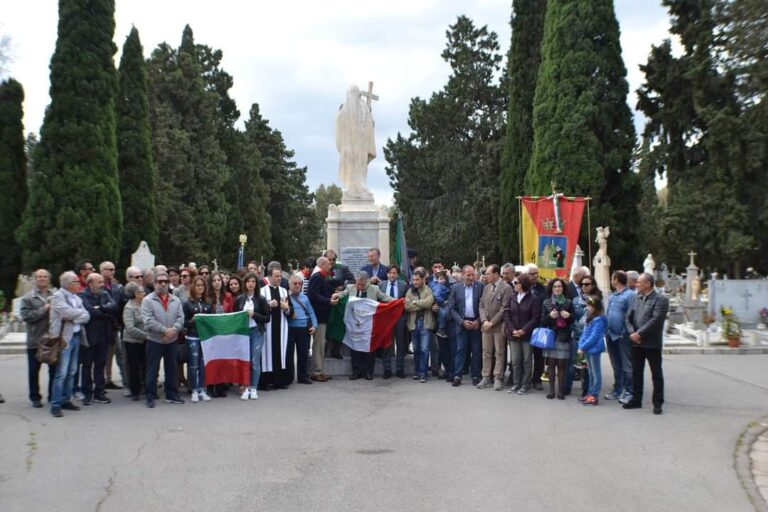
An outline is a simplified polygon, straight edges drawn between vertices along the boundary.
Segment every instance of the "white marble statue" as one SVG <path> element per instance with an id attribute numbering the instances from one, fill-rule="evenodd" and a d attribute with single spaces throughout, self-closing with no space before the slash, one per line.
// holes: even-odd
<path id="1" fill-rule="evenodd" d="M 369 84 L 369 92 L 361 92 L 358 87 L 354 85 L 347 90 L 346 101 L 339 109 L 336 121 L 336 145 L 340 155 L 339 175 L 345 198 L 371 200 L 373 196 L 367 187 L 367 164 L 376 157 L 376 151 L 374 135 L 374 121 L 371 113 L 370 100 L 375 98 L 371 92 L 372 84 Z M 363 101 L 363 96 L 368 97 L 367 101 Z"/>
<path id="2" fill-rule="evenodd" d="M 596 241 L 599 248 L 593 259 L 594 276 L 599 288 L 602 289 L 606 299 L 610 291 L 610 269 L 611 261 L 607 251 L 607 239 L 610 234 L 609 227 L 596 227 L 597 235 Z"/>
<path id="3" fill-rule="evenodd" d="M 649 253 L 643 263 L 644 271 L 644 272 L 649 274 L 653 276 L 655 276 L 655 262 L 652 256 L 653 255 Z"/>

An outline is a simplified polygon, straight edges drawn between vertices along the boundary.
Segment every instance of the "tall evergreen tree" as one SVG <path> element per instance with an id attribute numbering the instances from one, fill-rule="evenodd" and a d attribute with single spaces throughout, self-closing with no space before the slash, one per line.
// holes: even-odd
<path id="1" fill-rule="evenodd" d="M 17 232 L 17 239 L 22 249 L 23 266 L 27 269 L 42 266 L 49 268 L 54 274 L 72 265 L 78 259 L 86 257 L 96 260 L 117 260 L 122 232 L 121 202 L 118 186 L 114 99 L 117 87 L 113 58 L 116 48 L 113 42 L 114 30 L 114 0 L 59 0 L 58 38 L 50 67 L 50 104 L 46 112 L 34 161 L 36 168 L 29 198 L 22 223 Z"/>
<path id="2" fill-rule="evenodd" d="M 180 263 L 192 259 L 198 261 L 210 261 L 222 254 L 227 216 L 231 208 L 225 194 L 225 187 L 229 179 L 229 170 L 226 165 L 226 155 L 222 150 L 218 136 L 221 123 L 218 112 L 220 95 L 210 87 L 204 75 L 205 68 L 190 26 L 185 26 L 181 44 L 177 50 L 164 43 L 154 50 L 148 64 L 150 119 L 153 136 L 153 156 L 158 172 L 156 203 L 158 222 L 163 235 L 160 240 L 158 253 L 163 261 Z"/>
<path id="3" fill-rule="evenodd" d="M 556 182 L 557 190 L 568 195 L 592 196 L 592 225 L 611 225 L 612 261 L 619 267 L 635 264 L 640 255 L 636 246 L 638 179 L 630 167 L 635 136 L 631 113 L 626 102 L 628 87 L 619 38 L 619 27 L 611 0 L 549 0 L 547 9 L 542 47 L 542 56 L 534 102 L 534 142 L 529 171 L 525 179 L 526 192 L 537 195 L 546 195 L 552 192 L 551 182 Z M 582 228 L 582 240 L 594 236 Z"/>
<path id="4" fill-rule="evenodd" d="M 404 216 L 409 245 L 418 248 L 420 256 L 426 260 L 439 256 L 448 260 L 472 262 L 478 253 L 493 261 L 499 261 L 498 233 L 499 175 L 506 100 L 496 78 L 501 60 L 496 34 L 483 27 L 476 27 L 470 19 L 462 16 L 446 31 L 447 43 L 441 57 L 451 65 L 451 74 L 445 87 L 427 100 L 412 98 L 409 112 L 409 125 L 412 131 L 406 138 L 399 134 L 393 139 L 389 139 L 384 149 L 387 165 L 386 172 L 395 191 L 395 203 Z"/>
<path id="5" fill-rule="evenodd" d="M 547 1 L 543 0 L 513 0 L 513 8 L 511 46 L 508 54 L 507 71 L 509 78 L 509 102 L 505 143 L 502 158 L 502 167 L 500 183 L 500 209 L 499 232 L 502 254 L 505 261 L 511 261 L 519 257 L 519 206 L 516 197 L 525 194 L 524 185 L 525 176 L 529 168 L 533 138 L 533 104 L 535 89 L 541 57 L 540 51 Z"/>
<path id="6" fill-rule="evenodd" d="M 306 167 L 300 169 L 292 159 L 295 153 L 287 148 L 280 132 L 271 128 L 267 119 L 262 117 L 258 104 L 253 104 L 245 125 L 245 132 L 248 138 L 258 149 L 262 158 L 261 175 L 267 188 L 268 198 L 267 212 L 271 222 L 271 238 L 274 249 L 271 259 L 285 263 L 305 257 L 316 244 L 319 230 L 317 217 L 313 208 L 313 197 L 306 184 Z"/>
<path id="7" fill-rule="evenodd" d="M 723 32 L 717 25 L 714 0 L 666 0 L 664 4 L 672 15 L 671 32 L 679 36 L 684 50 L 680 57 L 673 56 L 669 40 L 653 48 L 646 64 L 641 67 L 645 74 L 645 82 L 640 89 L 638 106 L 648 118 L 644 135 L 653 142 L 652 154 L 656 172 L 667 176 L 669 195 L 662 222 L 663 241 L 674 264 L 685 264 L 687 251 L 696 249 L 699 265 L 739 275 L 748 262 L 760 263 L 765 260 L 759 249 L 766 239 L 762 234 L 768 226 L 767 203 L 764 192 L 766 184 L 766 137 L 763 129 L 753 116 L 756 111 L 748 95 L 739 95 L 738 71 L 720 65 L 717 56 L 720 51 L 716 34 Z"/>
<path id="8" fill-rule="evenodd" d="M 0 247 L 4 247 L 0 254 L 0 291 L 4 292 L 6 297 L 11 299 L 17 275 L 21 269 L 21 253 L 14 239 L 14 233 L 19 224 L 26 203 L 28 190 L 25 145 L 22 122 L 24 93 L 22 85 L 14 79 L 9 79 L 0 83 Z"/>
<path id="9" fill-rule="evenodd" d="M 155 170 L 153 165 L 148 102 L 146 64 L 138 31 L 134 26 L 124 44 L 118 73 L 119 91 L 116 102 L 118 163 L 122 201 L 124 225 L 120 265 L 129 265 L 131 254 L 142 240 L 146 241 L 153 250 L 157 250 L 159 239 L 159 232 L 155 207 Z"/>

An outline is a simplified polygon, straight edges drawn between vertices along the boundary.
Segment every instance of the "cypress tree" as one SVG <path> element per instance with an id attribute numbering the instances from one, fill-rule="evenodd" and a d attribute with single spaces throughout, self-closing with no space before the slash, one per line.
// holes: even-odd
<path id="1" fill-rule="evenodd" d="M 219 95 L 206 81 L 198 47 L 195 43 L 191 27 L 185 26 L 181 44 L 177 51 L 164 43 L 154 50 L 148 64 L 150 119 L 153 137 L 153 156 L 157 170 L 156 201 L 158 223 L 163 231 L 158 252 L 163 261 L 178 263 L 189 261 L 208 262 L 222 254 L 227 218 L 230 206 L 225 195 L 225 186 L 229 179 L 229 170 L 226 165 L 226 156 L 221 148 L 218 137 L 220 124 L 217 114 Z"/>
<path id="2" fill-rule="evenodd" d="M 533 137 L 533 127 L 532 120 L 534 93 L 541 57 L 540 51 L 546 8 L 546 0 L 513 0 L 513 8 L 511 46 L 508 54 L 507 71 L 509 78 L 509 102 L 505 144 L 503 149 L 500 188 L 501 197 L 499 226 L 501 251 L 505 261 L 512 261 L 519 256 L 519 210 L 517 196 L 525 195 L 524 180 L 529 167 Z"/>
<path id="3" fill-rule="evenodd" d="M 131 253 L 136 250 L 140 241 L 145 240 L 152 250 L 157 250 L 159 237 L 155 205 L 155 172 L 152 159 L 146 66 L 138 30 L 133 27 L 124 44 L 119 68 L 119 93 L 116 100 L 118 161 L 124 225 L 120 263 L 125 266 L 130 263 Z"/>
<path id="4" fill-rule="evenodd" d="M 114 99 L 117 87 L 113 58 L 116 48 L 113 42 L 114 24 L 114 0 L 59 0 L 58 38 L 50 67 L 50 104 L 46 112 L 34 160 L 34 178 L 22 223 L 16 234 L 21 249 L 24 268 L 46 267 L 56 275 L 79 259 L 88 257 L 94 261 L 118 259 L 122 229 L 121 201 L 118 186 Z"/>
<path id="5" fill-rule="evenodd" d="M 533 115 L 534 141 L 529 170 L 525 180 L 526 192 L 537 195 L 546 195 L 552 192 L 551 182 L 555 180 L 558 191 L 568 195 L 591 196 L 593 200 L 592 212 L 593 226 L 610 225 L 612 233 L 612 260 L 617 267 L 636 263 L 636 230 L 637 219 L 636 196 L 639 190 L 637 177 L 630 168 L 635 136 L 631 113 L 626 102 L 628 87 L 625 67 L 622 60 L 618 25 L 611 0 L 549 0 L 545 20 L 541 62 L 535 94 Z M 593 236 L 582 229 L 582 239 Z"/>
<path id="6" fill-rule="evenodd" d="M 0 247 L 4 247 L 0 254 L 0 291 L 4 292 L 7 298 L 12 298 L 17 275 L 21 269 L 21 256 L 19 248 L 14 239 L 14 233 L 20 222 L 27 198 L 27 180 L 25 146 L 22 121 L 24 93 L 22 85 L 14 79 L 9 79 L 0 83 Z"/>

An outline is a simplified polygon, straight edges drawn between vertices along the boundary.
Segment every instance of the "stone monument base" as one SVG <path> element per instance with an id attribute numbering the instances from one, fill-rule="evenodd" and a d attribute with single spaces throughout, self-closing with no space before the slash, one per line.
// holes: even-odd
<path id="1" fill-rule="evenodd" d="M 329 205 L 327 221 L 327 249 L 333 249 L 337 254 L 340 261 L 349 266 L 351 272 L 356 272 L 367 263 L 367 251 L 373 247 L 378 247 L 381 252 L 381 261 L 385 264 L 389 262 L 390 250 L 390 221 L 387 206 L 377 206 L 372 199 L 352 199 L 344 197 L 341 205 Z"/>

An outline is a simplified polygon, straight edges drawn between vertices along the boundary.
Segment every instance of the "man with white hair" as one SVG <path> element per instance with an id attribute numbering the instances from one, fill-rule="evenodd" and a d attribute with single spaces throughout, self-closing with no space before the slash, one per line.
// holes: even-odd
<path id="1" fill-rule="evenodd" d="M 574 268 L 571 274 L 571 278 L 568 284 L 571 299 L 573 300 L 577 297 L 583 297 L 583 295 L 580 284 L 581 280 L 586 276 L 592 275 L 589 268 L 585 266 Z"/>
<path id="2" fill-rule="evenodd" d="M 527 273 L 531 279 L 532 283 L 530 291 L 542 306 L 546 296 L 546 288 L 539 280 L 539 270 L 537 265 L 529 262 L 526 266 Z M 539 390 L 543 390 L 541 377 L 544 370 L 544 357 L 541 349 L 537 347 L 532 347 L 533 359 L 532 382 L 534 389 Z"/>
<path id="3" fill-rule="evenodd" d="M 637 284 L 639 277 L 639 272 L 632 270 L 626 271 L 627 279 L 627 288 L 636 293 L 637 291 Z"/>
<path id="4" fill-rule="evenodd" d="M 21 318 L 26 324 L 29 398 L 35 408 L 43 408 L 39 384 L 39 372 L 42 365 L 36 358 L 39 341 L 48 330 L 49 324 L 49 313 L 51 306 L 51 299 L 54 292 L 50 287 L 50 273 L 44 269 L 39 269 L 34 272 L 35 287 L 21 299 Z M 57 365 L 49 365 L 48 372 L 49 376 L 48 393 L 48 400 L 51 401 L 53 384 Z"/>
<path id="5" fill-rule="evenodd" d="M 51 403 L 51 414 L 55 417 L 62 417 L 62 410 L 78 411 L 80 408 L 71 402 L 78 364 L 78 357 L 81 340 L 86 341 L 85 329 L 81 326 L 90 320 L 90 315 L 84 307 L 81 299 L 77 294 L 80 288 L 80 282 L 77 275 L 73 271 L 63 272 L 59 279 L 60 288 L 51 299 L 50 318 L 48 334 L 53 337 L 60 335 L 66 343 L 65 348 L 60 353 L 53 387 Z"/>
<path id="6" fill-rule="evenodd" d="M 83 346 L 81 350 L 82 358 L 82 392 L 84 394 L 83 405 L 89 405 L 94 402 L 104 404 L 112 403 L 105 393 L 105 368 L 110 343 L 115 335 L 115 316 L 118 306 L 104 287 L 104 277 L 98 273 L 91 273 L 87 279 L 87 288 L 80 293 L 83 304 L 90 316 L 90 320 L 84 327 L 88 341 L 88 346 Z"/>

